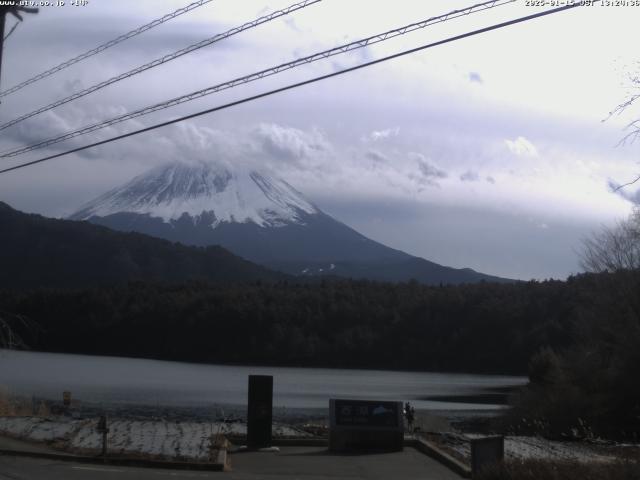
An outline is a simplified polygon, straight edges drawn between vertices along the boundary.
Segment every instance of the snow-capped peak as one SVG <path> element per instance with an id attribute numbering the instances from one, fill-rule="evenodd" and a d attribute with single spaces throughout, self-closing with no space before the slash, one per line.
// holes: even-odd
<path id="1" fill-rule="evenodd" d="M 198 163 L 192 164 L 179 162 L 158 166 L 86 204 L 70 218 L 80 220 L 126 212 L 130 213 L 147 214 L 152 217 L 162 218 L 166 222 L 176 220 L 186 214 L 195 219 L 204 214 L 214 215 L 213 228 L 221 222 L 253 222 L 261 226 L 280 226 L 290 223 L 302 223 L 301 215 L 319 213 L 318 209 L 285 181 L 254 170 L 248 170 L 223 163 Z"/>

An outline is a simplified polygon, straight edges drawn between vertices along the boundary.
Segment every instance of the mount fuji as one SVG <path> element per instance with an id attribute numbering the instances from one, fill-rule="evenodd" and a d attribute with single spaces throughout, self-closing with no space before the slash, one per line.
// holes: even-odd
<path id="1" fill-rule="evenodd" d="M 405 281 L 413 278 L 426 284 L 452 284 L 484 281 L 511 281 L 470 270 L 446 267 L 383 245 L 366 237 L 325 213 L 285 181 L 255 170 L 242 168 L 225 162 L 205 163 L 178 163 L 158 166 L 86 204 L 68 218 L 72 220 L 85 220 L 121 231 L 134 231 L 189 245 L 203 246 L 220 245 L 234 253 L 256 263 L 294 275 L 331 275 L 391 281 Z"/>

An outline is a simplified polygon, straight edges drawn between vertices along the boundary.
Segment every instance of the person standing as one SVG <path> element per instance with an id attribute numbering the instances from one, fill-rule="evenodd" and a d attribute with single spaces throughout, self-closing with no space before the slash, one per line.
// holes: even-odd
<path id="1" fill-rule="evenodd" d="M 415 417 L 415 410 L 413 406 L 407 401 L 405 404 L 404 411 L 404 415 L 407 422 L 408 431 L 411 432 L 413 431 L 413 425 Z"/>

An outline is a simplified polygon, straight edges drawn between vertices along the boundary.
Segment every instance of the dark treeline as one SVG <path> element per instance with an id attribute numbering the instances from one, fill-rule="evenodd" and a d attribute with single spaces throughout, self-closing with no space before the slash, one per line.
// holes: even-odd
<path id="1" fill-rule="evenodd" d="M 549 436 L 589 437 L 594 436 L 625 437 L 637 440 L 640 433 L 640 335 L 640 271 L 627 271 L 610 274 L 589 275 L 580 279 L 585 292 L 592 292 L 578 308 L 581 313 L 574 319 L 574 335 L 570 344 L 564 348 L 551 344 L 543 348 L 533 356 L 529 363 L 530 384 L 519 395 L 515 404 L 514 417 L 522 416 L 539 433 Z"/>
<path id="2" fill-rule="evenodd" d="M 583 324 L 600 318 L 594 309 L 594 290 L 598 277 L 582 276 L 565 282 L 551 281 L 514 284 L 474 284 L 431 288 L 417 283 L 391 284 L 363 281 L 326 281 L 319 284 L 265 283 L 225 286 L 195 283 L 174 286 L 146 283 L 132 283 L 127 286 L 81 290 L 42 290 L 22 292 L 0 291 L 0 309 L 24 316 L 37 325 L 36 334 L 25 331 L 18 332 L 36 350 L 147 357 L 205 362 L 246 363 L 265 364 L 514 373 L 527 373 L 530 357 L 546 345 L 560 350 L 570 345 Z"/>

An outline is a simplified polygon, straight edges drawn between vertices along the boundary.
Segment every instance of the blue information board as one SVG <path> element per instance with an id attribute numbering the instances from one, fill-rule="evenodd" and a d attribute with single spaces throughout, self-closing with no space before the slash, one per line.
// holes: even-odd
<path id="1" fill-rule="evenodd" d="M 377 402 L 358 400 L 335 400 L 335 424 L 341 426 L 362 426 L 385 427 L 398 427 L 398 402 L 382 401 Z"/>

